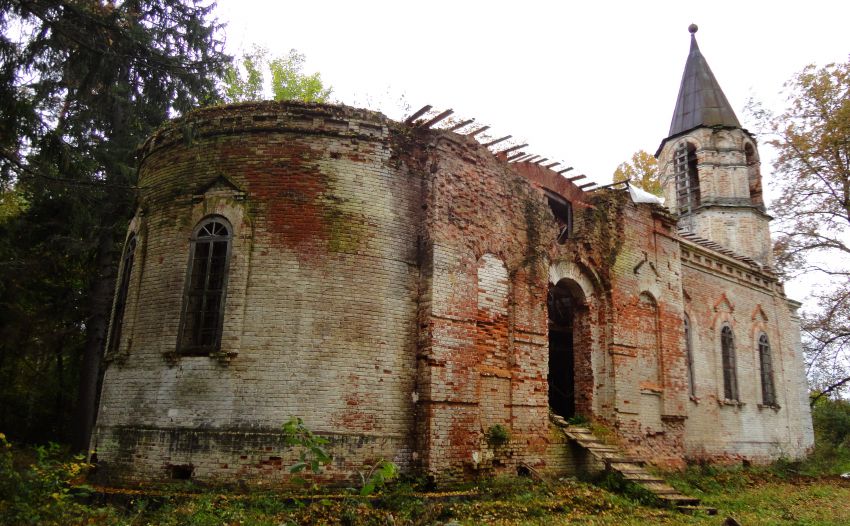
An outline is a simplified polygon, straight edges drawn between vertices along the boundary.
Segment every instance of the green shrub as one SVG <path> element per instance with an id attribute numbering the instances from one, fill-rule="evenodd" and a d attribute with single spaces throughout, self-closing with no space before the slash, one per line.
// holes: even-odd
<path id="1" fill-rule="evenodd" d="M 576 426 L 587 426 L 592 422 L 588 418 L 582 415 L 575 415 L 566 420 L 568 424 Z"/>
<path id="2" fill-rule="evenodd" d="M 76 496 L 85 491 L 85 486 L 76 486 L 72 495 L 72 482 L 82 479 L 89 466 L 81 455 L 68 458 L 55 443 L 33 449 L 34 458 L 23 462 L 23 455 L 19 455 L 18 464 L 26 464 L 22 466 L 16 465 L 15 450 L 7 440 L 4 434 L 0 433 L 0 523 L 5 525 L 34 524 L 47 525 L 86 522 L 86 517 L 107 514 L 106 510 L 90 508 L 78 502 Z"/>
<path id="3" fill-rule="evenodd" d="M 329 443 L 328 439 L 316 435 L 304 425 L 302 419 L 297 417 L 293 417 L 282 426 L 285 444 L 289 446 L 298 446 L 299 461 L 290 468 L 290 473 L 299 473 L 305 469 L 317 475 L 323 466 L 330 464 L 334 460 L 324 447 Z"/>
<path id="4" fill-rule="evenodd" d="M 365 475 L 360 472 L 361 482 L 361 487 L 358 493 L 362 496 L 367 496 L 379 491 L 388 483 L 398 478 L 399 474 L 398 466 L 394 463 L 390 461 L 381 460 L 373 465 L 369 473 Z"/>
<path id="5" fill-rule="evenodd" d="M 510 433 L 508 429 L 498 423 L 489 428 L 485 434 L 485 437 L 488 444 L 493 447 L 497 447 L 508 443 L 510 439 Z"/>
<path id="6" fill-rule="evenodd" d="M 816 438 L 820 443 L 828 444 L 835 448 L 848 448 L 850 444 L 850 402 L 842 400 L 821 399 L 812 409 L 812 417 Z"/>
<path id="7" fill-rule="evenodd" d="M 800 467 L 801 472 L 809 475 L 838 474 L 850 471 L 850 402 L 843 400 L 834 400 L 821 398 L 812 409 L 812 416 L 815 438 L 815 447 L 811 455 Z"/>

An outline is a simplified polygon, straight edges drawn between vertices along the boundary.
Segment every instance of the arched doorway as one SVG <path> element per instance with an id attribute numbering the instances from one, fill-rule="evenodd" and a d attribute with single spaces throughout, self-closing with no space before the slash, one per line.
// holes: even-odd
<path id="1" fill-rule="evenodd" d="M 575 352 L 574 345 L 584 309 L 584 296 L 578 284 L 568 279 L 563 279 L 554 285 L 550 285 L 547 298 L 549 343 L 548 372 L 549 404 L 552 411 L 565 418 L 576 416 L 575 369 Z"/>

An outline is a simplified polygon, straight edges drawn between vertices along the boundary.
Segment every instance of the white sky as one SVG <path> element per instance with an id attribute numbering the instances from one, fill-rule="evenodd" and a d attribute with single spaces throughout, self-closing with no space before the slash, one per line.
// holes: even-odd
<path id="1" fill-rule="evenodd" d="M 428 103 L 441 110 L 453 108 L 456 116 L 492 126 L 492 136 L 513 135 L 515 140 L 531 143 L 525 150 L 562 162 L 601 185 L 610 182 L 615 167 L 641 148 L 653 154 L 668 130 L 689 45 L 688 24 L 697 23 L 700 48 L 745 128 L 748 123 L 742 109 L 751 95 L 774 111 L 782 110 L 781 84 L 808 63 L 846 62 L 850 53 L 850 2 L 809 1 L 804 2 L 707 1 L 579 2 L 430 0 L 426 2 L 331 1 L 293 2 L 249 0 L 218 0 L 218 17 L 227 24 L 228 52 L 235 54 L 255 43 L 266 46 L 274 56 L 295 48 L 307 56 L 305 72 L 319 71 L 339 102 L 379 110 L 396 120 Z M 770 187 L 770 152 L 761 148 L 766 189 Z M 803 300 L 809 285 L 789 283 L 788 294 Z"/>

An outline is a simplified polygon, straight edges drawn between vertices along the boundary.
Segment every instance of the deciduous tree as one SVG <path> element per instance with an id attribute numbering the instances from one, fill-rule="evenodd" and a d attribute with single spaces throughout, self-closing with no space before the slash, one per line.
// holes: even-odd
<path id="1" fill-rule="evenodd" d="M 627 181 L 631 184 L 655 195 L 661 196 L 663 192 L 658 169 L 657 162 L 654 156 L 643 150 L 639 150 L 632 155 L 631 162 L 623 162 L 616 169 L 613 175 L 613 182 Z"/>
<path id="2" fill-rule="evenodd" d="M 223 90 L 226 101 L 231 102 L 253 101 L 271 99 L 279 101 L 292 100 L 323 103 L 329 101 L 332 91 L 332 87 L 325 87 L 319 73 L 307 74 L 303 72 L 305 56 L 293 49 L 285 56 L 269 58 L 269 52 L 261 47 L 255 46 L 227 68 Z M 265 89 L 266 83 L 270 88 L 270 92 Z"/>
<path id="3" fill-rule="evenodd" d="M 232 103 L 236 102 L 257 101 L 265 99 L 264 92 L 264 72 L 268 64 L 268 52 L 264 49 L 255 45 L 248 51 L 227 66 L 223 81 L 223 96 L 225 101 Z"/>
<path id="4" fill-rule="evenodd" d="M 770 143 L 778 153 L 774 174 L 782 194 L 773 204 L 774 226 L 778 234 L 775 250 L 778 267 L 788 276 L 815 272 L 829 280 L 826 290 L 816 295 L 819 307 L 806 315 L 803 321 L 805 336 L 804 344 L 812 387 L 820 393 L 833 394 L 850 384 L 850 366 L 847 353 L 850 348 L 850 62 L 819 67 L 810 64 L 785 84 L 789 105 L 781 115 L 767 117 Z"/>

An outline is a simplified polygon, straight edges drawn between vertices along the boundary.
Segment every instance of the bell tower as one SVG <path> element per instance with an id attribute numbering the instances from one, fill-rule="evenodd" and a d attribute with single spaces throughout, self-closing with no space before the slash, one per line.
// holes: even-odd
<path id="1" fill-rule="evenodd" d="M 700 50 L 695 37 L 698 27 L 692 23 L 689 29 L 691 35 L 690 50 L 685 66 L 668 136 L 664 139 L 656 152 L 666 201 L 670 210 L 679 215 L 678 228 L 715 242 L 743 256 L 749 257 L 763 264 L 772 264 L 771 242 L 768 225 L 771 218 L 765 211 L 762 192 L 759 155 L 755 138 L 742 127 Z"/>

